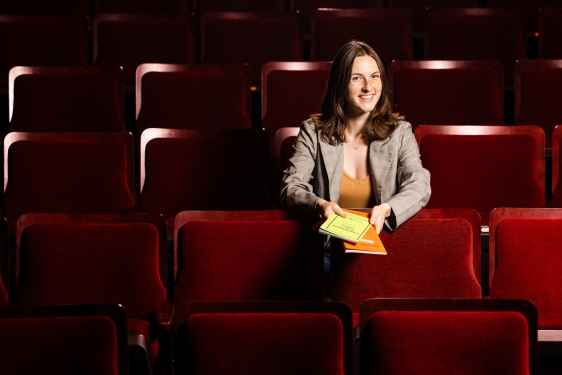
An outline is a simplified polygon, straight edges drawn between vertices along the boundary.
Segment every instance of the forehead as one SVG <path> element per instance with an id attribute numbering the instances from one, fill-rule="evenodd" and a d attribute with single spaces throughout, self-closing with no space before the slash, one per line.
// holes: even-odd
<path id="1" fill-rule="evenodd" d="M 357 56 L 354 60 L 352 67 L 351 74 L 369 74 L 380 71 L 379 70 L 377 63 L 373 57 L 366 55 L 361 56 Z"/>

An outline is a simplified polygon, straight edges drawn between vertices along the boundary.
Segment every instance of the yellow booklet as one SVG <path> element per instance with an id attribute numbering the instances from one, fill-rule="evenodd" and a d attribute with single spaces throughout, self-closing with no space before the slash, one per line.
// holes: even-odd
<path id="1" fill-rule="evenodd" d="M 355 243 L 359 241 L 371 226 L 371 225 L 367 217 L 348 212 L 346 219 L 334 213 L 321 225 L 319 232 L 349 241 Z"/>
<path id="2" fill-rule="evenodd" d="M 368 230 L 360 240 L 359 242 L 355 243 L 343 240 L 345 251 L 348 253 L 360 253 L 371 254 L 386 255 L 387 253 L 377 232 L 375 227 L 371 225 Z M 344 209 L 344 211 L 353 213 L 368 218 L 368 214 L 366 213 L 348 210 Z"/>

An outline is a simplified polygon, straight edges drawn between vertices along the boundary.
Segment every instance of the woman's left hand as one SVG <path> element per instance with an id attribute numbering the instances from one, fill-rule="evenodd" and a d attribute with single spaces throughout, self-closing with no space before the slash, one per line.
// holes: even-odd
<path id="1" fill-rule="evenodd" d="M 392 210 L 391 206 L 387 203 L 383 203 L 383 204 L 373 207 L 370 218 L 370 223 L 375 226 L 377 232 L 379 235 L 381 231 L 384 224 L 384 220 L 391 214 Z"/>

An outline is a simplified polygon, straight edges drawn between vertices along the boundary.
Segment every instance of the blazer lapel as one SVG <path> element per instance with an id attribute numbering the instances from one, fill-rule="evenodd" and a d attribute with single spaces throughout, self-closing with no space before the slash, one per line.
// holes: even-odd
<path id="1" fill-rule="evenodd" d="M 370 160 L 372 175 L 374 178 L 374 186 L 376 186 L 375 194 L 377 199 L 377 205 L 381 204 L 381 199 L 383 195 L 384 189 L 389 187 L 385 185 L 385 180 L 393 160 L 393 156 L 396 151 L 394 144 L 387 137 L 385 140 L 372 142 L 370 148 Z"/>
<path id="2" fill-rule="evenodd" d="M 331 202 L 338 203 L 339 197 L 343 172 L 343 144 L 339 143 L 334 146 L 326 142 L 321 141 L 319 142 L 323 160 L 329 183 L 329 199 Z"/>

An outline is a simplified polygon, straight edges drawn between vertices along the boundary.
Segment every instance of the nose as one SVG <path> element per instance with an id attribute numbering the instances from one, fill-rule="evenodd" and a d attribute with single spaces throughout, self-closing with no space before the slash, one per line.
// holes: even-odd
<path id="1" fill-rule="evenodd" d="M 364 92 L 370 92 L 372 88 L 372 83 L 368 79 L 364 81 L 364 84 L 362 90 Z"/>

